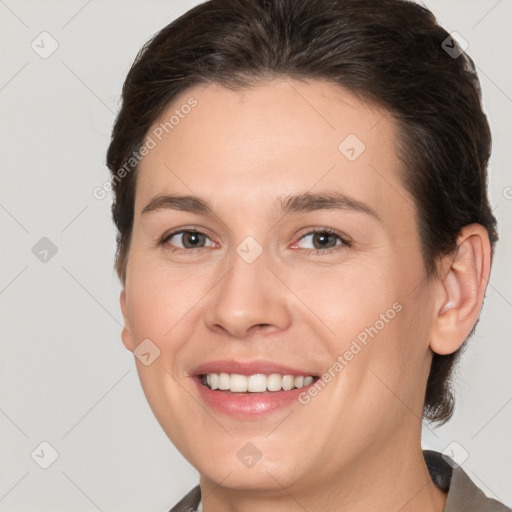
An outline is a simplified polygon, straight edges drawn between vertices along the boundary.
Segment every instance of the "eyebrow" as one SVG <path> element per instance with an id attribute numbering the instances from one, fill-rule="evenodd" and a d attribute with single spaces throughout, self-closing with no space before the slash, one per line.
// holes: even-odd
<path id="1" fill-rule="evenodd" d="M 301 194 L 289 195 L 278 198 L 281 214 L 298 213 L 306 213 L 321 210 L 335 209 L 336 210 L 347 210 L 366 214 L 380 221 L 381 219 L 375 210 L 368 205 L 360 201 L 338 192 L 314 193 L 306 192 Z M 206 199 L 191 195 L 180 195 L 167 194 L 154 197 L 144 208 L 141 213 L 142 216 L 158 211 L 171 209 L 206 215 L 210 214 L 215 215 L 214 210 L 211 203 Z"/>

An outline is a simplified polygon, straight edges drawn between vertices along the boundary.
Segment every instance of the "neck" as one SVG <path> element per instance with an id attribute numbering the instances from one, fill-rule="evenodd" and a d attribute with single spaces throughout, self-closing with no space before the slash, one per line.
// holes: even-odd
<path id="1" fill-rule="evenodd" d="M 423 457 L 419 434 L 409 438 L 403 437 L 379 450 L 370 448 L 335 474 L 323 475 L 319 478 L 309 476 L 284 487 L 267 471 L 268 483 L 265 489 L 255 491 L 229 488 L 229 475 L 219 484 L 202 475 L 200 481 L 204 512 L 295 512 L 301 509 L 310 512 L 353 512 L 386 511 L 415 512 L 419 510 L 423 512 L 442 512 L 445 506 L 447 495 L 435 487 L 431 479 Z M 320 472 L 312 472 L 320 476 Z"/>

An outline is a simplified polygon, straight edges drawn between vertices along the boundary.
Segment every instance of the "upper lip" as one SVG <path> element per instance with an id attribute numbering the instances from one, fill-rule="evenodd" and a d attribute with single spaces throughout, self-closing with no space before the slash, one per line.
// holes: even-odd
<path id="1" fill-rule="evenodd" d="M 317 376 L 314 372 L 306 369 L 294 368 L 274 362 L 261 360 L 245 361 L 240 361 L 232 360 L 222 360 L 212 361 L 202 364 L 195 368 L 189 373 L 192 375 L 201 375 L 209 373 L 222 373 L 246 375 L 247 376 L 258 374 L 267 374 L 277 373 L 282 375 L 305 376 Z"/>

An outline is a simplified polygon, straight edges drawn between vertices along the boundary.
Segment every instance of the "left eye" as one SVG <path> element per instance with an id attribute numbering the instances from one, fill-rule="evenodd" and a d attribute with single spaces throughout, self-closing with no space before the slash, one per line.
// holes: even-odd
<path id="1" fill-rule="evenodd" d="M 310 238 L 313 245 L 312 250 L 330 249 L 340 245 L 345 245 L 350 246 L 349 242 L 342 237 L 336 233 L 330 231 L 324 230 L 318 230 L 306 234 L 299 240 L 304 240 Z M 304 248 L 308 249 L 307 247 Z"/>

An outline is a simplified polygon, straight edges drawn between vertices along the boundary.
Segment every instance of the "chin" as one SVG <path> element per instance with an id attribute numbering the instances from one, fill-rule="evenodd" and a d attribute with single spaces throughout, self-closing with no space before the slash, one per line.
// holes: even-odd
<path id="1" fill-rule="evenodd" d="M 266 492 L 277 490 L 282 490 L 282 487 L 288 488 L 296 482 L 297 477 L 293 468 L 281 465 L 278 470 L 274 465 L 264 464 L 262 463 L 252 468 L 242 468 L 239 466 L 233 466 L 220 469 L 219 464 L 211 463 L 211 464 L 201 461 L 196 467 L 201 475 L 201 479 L 212 481 L 216 484 L 230 489 L 243 491 Z"/>
<path id="2" fill-rule="evenodd" d="M 206 439 L 191 446 L 187 443 L 182 446 L 177 446 L 178 450 L 185 456 L 191 465 L 195 467 L 202 477 L 224 487 L 232 489 L 260 491 L 269 491 L 292 485 L 298 480 L 304 478 L 307 473 L 304 462 L 304 455 L 295 445 L 283 450 L 282 442 L 280 448 L 273 448 L 267 439 L 252 437 L 254 441 L 230 438 L 227 442 L 222 443 L 214 439 Z"/>

